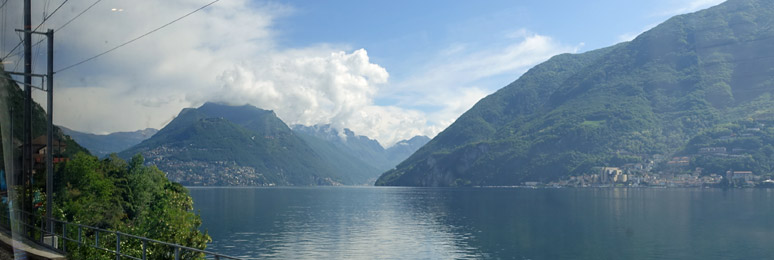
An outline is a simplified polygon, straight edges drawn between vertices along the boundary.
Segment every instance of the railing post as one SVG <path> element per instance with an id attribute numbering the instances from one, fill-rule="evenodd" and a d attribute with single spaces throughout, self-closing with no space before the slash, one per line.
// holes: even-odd
<path id="1" fill-rule="evenodd" d="M 40 226 L 41 226 L 40 231 L 40 241 L 43 242 L 44 240 L 45 230 L 45 226 L 44 228 L 45 221 L 41 219 Z M 52 246 L 53 248 L 53 238 L 51 241 Z"/>
<path id="2" fill-rule="evenodd" d="M 93 248 L 110 252 L 109 241 L 109 233 L 114 233 L 116 237 L 116 247 L 114 252 L 117 260 L 121 260 L 125 255 L 127 259 L 148 260 L 148 242 L 157 243 L 162 251 L 155 253 L 160 253 L 162 257 L 169 257 L 167 250 L 170 246 L 174 248 L 174 259 L 178 260 L 189 257 L 183 255 L 185 251 L 189 251 L 194 257 L 202 253 L 206 259 L 239 259 L 224 255 L 188 247 L 178 244 L 159 241 L 126 233 L 122 233 L 117 230 L 102 230 L 98 228 L 54 219 L 40 218 L 40 236 L 41 240 L 48 235 L 51 237 L 50 247 L 59 247 L 65 254 L 67 251 L 67 244 L 68 240 L 73 240 L 75 247 L 88 246 L 88 235 L 93 229 L 94 235 L 94 241 Z M 21 225 L 27 227 L 30 232 L 24 237 L 27 239 L 34 239 L 30 234 L 34 236 L 34 232 L 37 226 L 34 222 L 36 215 L 31 214 L 24 212 L 10 212 L 9 216 L 5 216 L 0 211 L 0 227 L 5 222 L 16 225 Z M 121 235 L 125 235 L 130 239 L 140 239 L 142 248 L 142 255 L 140 259 L 134 256 L 130 250 L 126 254 L 122 254 Z M 75 225 L 77 228 L 77 240 L 71 239 L 75 236 L 68 236 L 68 225 Z M 108 234 L 106 243 L 106 247 L 101 247 L 99 237 L 102 232 Z M 61 235 L 56 235 L 56 224 L 61 222 Z M 14 218 L 18 218 L 18 221 L 13 221 Z M 62 242 L 60 247 L 59 243 L 60 238 Z M 86 235 L 84 235 L 84 229 L 86 229 Z M 31 216 L 26 219 L 27 215 Z"/>
<path id="3" fill-rule="evenodd" d="M 115 232 L 116 236 L 116 260 L 120 260 L 121 259 L 120 248 L 121 250 L 120 241 L 120 233 L 117 231 Z"/>
<path id="4" fill-rule="evenodd" d="M 66 226 L 67 228 L 67 224 L 64 222 L 62 222 L 63 227 L 62 240 L 62 247 L 63 251 L 67 252 L 66 247 L 67 237 L 66 235 L 67 231 Z M 54 221 L 53 220 L 49 220 L 50 223 L 54 223 Z"/>

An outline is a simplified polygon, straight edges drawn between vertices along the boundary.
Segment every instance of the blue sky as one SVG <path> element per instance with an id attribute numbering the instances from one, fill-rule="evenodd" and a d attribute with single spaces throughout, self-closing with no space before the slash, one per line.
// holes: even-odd
<path id="1" fill-rule="evenodd" d="M 695 11 L 718 4 L 720 0 L 533 1 L 288 1 L 221 0 L 213 5 L 166 28 L 100 58 L 57 75 L 56 123 L 81 131 L 100 133 L 164 127 L 182 108 L 199 106 L 207 100 L 238 105 L 247 104 L 273 110 L 288 124 L 328 124 L 374 138 L 386 145 L 417 135 L 434 136 L 483 97 L 515 80 L 529 68 L 559 53 L 578 53 L 612 45 L 627 40 L 675 15 Z M 61 68 L 124 42 L 168 22 L 212 0 L 138 0 L 134 1 L 104 0 L 57 34 L 55 68 Z M 18 3 L 11 1 L 3 12 L 8 14 L 3 33 L 3 56 L 19 40 L 9 28 L 18 28 Z M 57 28 L 86 8 L 93 1 L 70 1 L 43 28 Z M 45 10 L 50 11 L 65 0 L 51 0 L 48 9 L 40 2 L 33 3 L 33 22 L 38 24 Z M 118 118 L 115 111 L 129 111 Z M 19 61 L 13 55 L 8 61 Z"/>
<path id="2" fill-rule="evenodd" d="M 512 40 L 507 38 L 508 34 L 524 29 L 554 38 L 560 42 L 580 47 L 581 52 L 611 45 L 651 27 L 684 10 L 690 10 L 696 1 L 657 0 L 639 1 L 559 1 L 555 0 L 537 1 L 498 1 L 290 1 L 285 3 L 295 8 L 292 15 L 279 19 L 277 25 L 279 43 L 289 47 L 300 47 L 322 43 L 335 43 L 368 50 L 372 61 L 389 69 L 393 78 L 409 74 L 416 63 L 426 59 L 428 54 L 460 44 L 465 44 L 472 49 L 496 48 L 507 44 Z M 697 1 L 708 3 L 699 6 L 704 7 L 719 1 Z"/>

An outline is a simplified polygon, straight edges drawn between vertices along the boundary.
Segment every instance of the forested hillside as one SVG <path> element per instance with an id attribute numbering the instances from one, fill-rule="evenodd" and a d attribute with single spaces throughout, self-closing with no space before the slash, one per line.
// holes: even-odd
<path id="1" fill-rule="evenodd" d="M 767 55 L 774 46 L 774 2 L 757 0 L 732 0 L 713 8 L 672 18 L 630 41 L 602 49 L 579 54 L 562 54 L 534 67 L 514 82 L 483 99 L 446 129 L 395 169 L 387 172 L 377 181 L 378 185 L 444 186 L 467 185 L 515 185 L 527 181 L 551 181 L 563 176 L 587 173 L 594 167 L 645 161 L 657 155 L 670 155 L 682 149 L 692 137 L 708 129 L 744 118 L 769 119 L 774 109 L 774 99 L 771 94 L 774 89 L 774 57 Z"/>

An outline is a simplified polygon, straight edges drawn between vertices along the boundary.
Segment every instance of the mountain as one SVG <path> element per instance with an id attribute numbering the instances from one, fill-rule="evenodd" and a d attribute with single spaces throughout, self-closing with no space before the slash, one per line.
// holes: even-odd
<path id="1" fill-rule="evenodd" d="M 613 166 L 656 159 L 679 152 L 695 136 L 716 126 L 745 118 L 770 119 L 774 113 L 774 56 L 768 55 L 774 44 L 774 1 L 752 0 L 731 0 L 717 6 L 697 12 L 674 17 L 628 42 L 580 54 L 560 54 L 534 67 L 512 83 L 484 98 L 441 133 L 394 169 L 386 172 L 377 181 L 377 185 L 441 186 L 478 185 L 517 185 L 527 181 L 551 181 L 565 176 L 590 173 L 595 166 Z"/>
<path id="2" fill-rule="evenodd" d="M 2 131 L 7 131 L 13 135 L 9 137 L 15 145 L 13 147 L 15 154 L 20 156 L 24 129 L 23 119 L 24 109 L 24 93 L 22 89 L 18 87 L 18 84 L 11 80 L 11 76 L 6 73 L 4 66 L 0 63 L 0 133 L 7 134 Z M 58 126 L 54 126 L 54 142 L 63 141 L 65 145 L 65 150 L 54 149 L 54 156 L 71 158 L 74 154 L 81 152 L 89 152 L 63 132 Z M 44 139 L 47 130 L 46 123 L 46 111 L 38 104 L 33 101 L 32 120 L 32 136 L 33 140 L 39 138 Z M 0 169 L 4 169 L 5 161 L 0 160 Z M 4 158 L 4 149 L 0 149 L 0 159 Z M 0 140 L 0 148 L 2 145 L 3 136 Z"/>
<path id="3" fill-rule="evenodd" d="M 321 156 L 324 161 L 331 163 L 337 172 L 359 177 L 353 179 L 351 184 L 360 185 L 368 185 L 373 183 L 376 179 L 385 169 L 376 168 L 372 163 L 362 160 L 357 156 L 353 155 L 352 151 L 344 147 L 339 146 L 334 142 L 301 132 L 294 131 L 297 136 L 303 140 L 313 151 Z"/>
<path id="4" fill-rule="evenodd" d="M 349 129 L 345 128 L 341 132 L 329 125 L 317 125 L 313 126 L 293 125 L 292 130 L 302 136 L 313 137 L 317 139 L 322 140 L 340 150 L 370 165 L 381 173 L 396 166 L 400 162 L 404 160 L 414 152 L 430 140 L 427 136 L 416 136 L 408 140 L 401 140 L 391 147 L 386 149 L 377 141 L 365 136 L 357 135 Z"/>
<path id="5" fill-rule="evenodd" d="M 378 142 L 363 136 L 358 136 L 349 130 L 345 130 L 346 142 L 342 142 L 337 130 L 328 127 L 306 128 L 297 127 L 297 131 L 292 130 L 272 112 L 251 106 L 231 106 L 207 103 L 200 107 L 184 109 L 176 118 L 150 138 L 118 154 L 125 159 L 140 152 L 147 161 L 165 171 L 171 180 L 188 185 L 357 185 L 373 183 L 380 173 L 392 167 L 398 162 L 385 166 L 389 162 L 387 153 Z M 405 151 L 390 153 L 401 160 L 409 156 Z M 373 157 L 362 156 L 368 154 Z"/>
<path id="6" fill-rule="evenodd" d="M 689 169 L 700 169 L 703 173 L 723 175 L 728 171 L 750 171 L 758 175 L 768 175 L 770 179 L 774 174 L 774 121 L 754 120 L 745 119 L 745 120 L 720 125 L 705 131 L 691 139 L 678 155 L 691 157 Z"/>
<path id="7" fill-rule="evenodd" d="M 128 157 L 140 152 L 148 163 L 154 164 L 167 173 L 169 179 L 187 185 L 331 185 L 353 183 L 352 176 L 346 176 L 337 172 L 333 166 L 316 153 L 271 111 L 264 110 L 251 106 L 229 106 L 211 103 L 207 103 L 198 108 L 188 108 L 181 111 L 177 117 L 152 137 L 118 155 Z"/>
<path id="8" fill-rule="evenodd" d="M 407 158 L 419 149 L 430 141 L 430 138 L 426 136 L 416 136 L 410 139 L 400 141 L 391 147 L 385 150 L 386 156 L 390 167 L 386 169 L 394 167 L 399 163 Z"/>
<path id="9" fill-rule="evenodd" d="M 60 126 L 64 133 L 72 137 L 77 142 L 90 151 L 94 155 L 98 157 L 104 157 L 112 153 L 120 152 L 133 146 L 154 135 L 159 130 L 151 128 L 129 132 L 117 132 L 104 135 L 100 135 L 76 131 Z"/>

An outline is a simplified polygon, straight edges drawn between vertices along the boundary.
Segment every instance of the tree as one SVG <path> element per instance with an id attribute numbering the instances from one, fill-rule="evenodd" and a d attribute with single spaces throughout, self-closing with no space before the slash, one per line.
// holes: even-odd
<path id="1" fill-rule="evenodd" d="M 130 234 L 204 250 L 211 240 L 208 235 L 198 230 L 202 222 L 199 216 L 193 213 L 193 201 L 184 186 L 168 181 L 163 172 L 153 166 L 144 166 L 142 156 L 136 155 L 128 163 L 114 155 L 100 161 L 96 157 L 81 153 L 76 155 L 59 170 L 63 181 L 59 186 L 57 194 L 57 214 L 67 221 Z M 70 257 L 76 259 L 111 259 L 116 256 L 87 246 L 81 246 L 70 252 Z M 148 259 L 168 259 L 174 256 L 169 246 L 148 244 Z M 135 239 L 122 240 L 122 253 L 139 257 L 142 251 L 141 242 Z M 100 236 L 100 241 L 104 248 L 115 248 L 115 234 L 111 237 Z M 186 259 L 202 257 L 198 254 L 185 251 L 182 256 Z M 86 233 L 84 240 L 93 241 L 93 233 Z M 68 243 L 68 248 L 74 248 L 75 244 Z"/>

